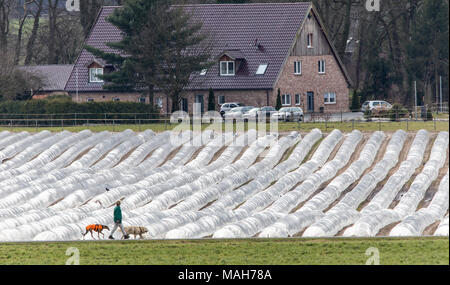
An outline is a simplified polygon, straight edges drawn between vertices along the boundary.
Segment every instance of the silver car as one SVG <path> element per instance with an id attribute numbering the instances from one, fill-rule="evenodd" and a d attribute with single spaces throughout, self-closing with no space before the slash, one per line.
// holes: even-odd
<path id="1" fill-rule="evenodd" d="M 385 109 L 383 110 L 388 110 L 392 108 L 392 105 L 389 103 L 385 101 L 377 100 L 379 101 L 368 101 L 364 102 L 361 109 L 363 113 L 364 112 L 369 110 L 371 111 L 375 109 L 381 109 L 379 110 Z"/>
<path id="2" fill-rule="evenodd" d="M 244 105 L 240 103 L 234 102 L 230 102 L 232 103 L 225 103 L 221 105 L 220 112 L 221 115 L 224 116 L 224 114 L 234 108 L 239 107 L 243 107 Z"/>
<path id="3" fill-rule="evenodd" d="M 255 108 L 252 106 L 246 106 L 244 107 L 238 107 L 234 108 L 229 111 L 225 113 L 224 118 L 227 119 L 242 119 L 244 114 Z"/>
<path id="4" fill-rule="evenodd" d="M 271 114 L 276 112 L 276 109 L 270 106 L 266 106 L 266 107 L 259 108 L 255 108 L 243 115 L 244 121 L 252 120 L 256 120 L 257 121 L 259 117 L 261 117 L 270 118 Z"/>
<path id="5" fill-rule="evenodd" d="M 279 120 L 279 121 L 283 121 L 287 122 L 289 121 L 296 122 L 303 121 L 304 115 L 303 110 L 299 107 L 287 107 L 281 109 L 277 112 L 272 115 L 272 117 Z"/>

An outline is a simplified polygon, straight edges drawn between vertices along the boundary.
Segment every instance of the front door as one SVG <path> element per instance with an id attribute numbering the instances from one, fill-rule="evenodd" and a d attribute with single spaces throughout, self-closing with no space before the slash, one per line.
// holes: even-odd
<path id="1" fill-rule="evenodd" d="M 196 98 L 195 103 L 200 103 L 200 111 L 202 115 L 204 112 L 204 95 L 196 95 Z"/>
<path id="2" fill-rule="evenodd" d="M 314 92 L 307 92 L 307 111 L 310 113 L 314 112 Z"/>
<path id="3" fill-rule="evenodd" d="M 181 110 L 187 113 L 188 113 L 188 99 L 186 98 L 182 98 L 181 101 Z"/>

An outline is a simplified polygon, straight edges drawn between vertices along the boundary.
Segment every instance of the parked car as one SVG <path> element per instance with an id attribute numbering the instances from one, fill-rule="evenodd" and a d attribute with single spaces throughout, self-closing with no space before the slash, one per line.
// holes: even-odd
<path id="1" fill-rule="evenodd" d="M 392 107 L 393 106 L 389 103 L 385 101 L 378 100 L 376 101 L 368 101 L 364 102 L 361 109 L 363 113 L 364 112 L 369 110 L 371 111 L 375 109 L 379 109 L 390 110 Z"/>
<path id="2" fill-rule="evenodd" d="M 234 108 L 229 111 L 225 113 L 224 118 L 227 119 L 239 119 L 243 118 L 243 115 L 256 107 L 250 106 L 245 106 L 243 107 L 238 107 Z"/>
<path id="3" fill-rule="evenodd" d="M 270 118 L 271 114 L 277 111 L 276 110 L 275 108 L 270 106 L 266 106 L 266 107 L 259 108 L 255 108 L 243 115 L 244 121 L 253 120 L 258 120 L 259 116 L 263 116 L 267 118 Z"/>
<path id="4" fill-rule="evenodd" d="M 240 103 L 234 102 L 230 102 L 232 103 L 225 103 L 221 105 L 220 112 L 221 115 L 224 116 L 224 114 L 234 108 L 239 107 L 243 107 L 244 105 Z"/>
<path id="5" fill-rule="evenodd" d="M 304 114 L 302 108 L 298 107 L 287 107 L 281 109 L 277 112 L 272 115 L 273 118 L 277 118 L 280 121 L 303 121 L 304 117 Z"/>

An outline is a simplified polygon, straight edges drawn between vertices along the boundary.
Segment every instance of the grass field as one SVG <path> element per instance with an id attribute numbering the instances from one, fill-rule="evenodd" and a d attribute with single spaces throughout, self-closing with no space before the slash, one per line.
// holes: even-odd
<path id="1" fill-rule="evenodd" d="M 312 123 L 289 123 L 282 122 L 278 124 L 278 132 L 284 132 L 297 131 L 308 132 L 315 128 L 317 128 L 324 132 L 328 132 L 334 129 L 338 129 L 344 132 L 350 132 L 355 129 L 365 132 L 383 131 L 388 132 L 394 132 L 400 129 L 413 132 L 423 129 L 433 132 L 449 131 L 449 122 L 445 121 L 432 121 L 428 122 L 420 121 L 415 122 L 411 121 L 408 122 L 404 121 L 402 122 L 354 122 L 356 123 L 348 122 Z M 66 130 L 74 132 L 78 132 L 87 129 L 89 129 L 94 132 L 108 131 L 121 132 L 127 129 L 131 129 L 135 131 L 142 131 L 150 128 L 156 132 L 161 132 L 167 130 L 171 130 L 179 125 L 158 123 L 156 124 L 145 124 L 139 125 L 135 124 L 125 125 L 95 125 L 81 126 L 49 127 L 0 127 L 0 131 L 6 130 L 16 132 L 26 131 L 33 132 L 37 132 L 45 130 L 49 130 L 55 132 Z M 248 124 L 235 124 L 233 129 L 248 130 Z M 208 124 L 203 124 L 202 130 L 212 127 Z M 269 124 L 266 129 L 269 130 Z"/>
<path id="2" fill-rule="evenodd" d="M 66 250 L 71 247 L 78 248 L 80 256 L 80 265 L 364 265 L 373 254 L 366 255 L 366 251 L 372 247 L 377 248 L 379 252 L 379 264 L 384 265 L 449 265 L 449 238 L 443 238 L 423 237 L 406 239 L 389 238 L 363 239 L 295 239 L 273 240 L 260 239 L 254 240 L 201 240 L 179 241 L 115 241 L 43 243 L 0 244 L 0 265 L 64 265 L 70 256 L 66 256 Z"/>

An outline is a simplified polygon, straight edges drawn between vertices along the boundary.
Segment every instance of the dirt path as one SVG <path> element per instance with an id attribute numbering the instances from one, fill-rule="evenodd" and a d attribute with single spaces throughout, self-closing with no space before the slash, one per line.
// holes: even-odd
<path id="1" fill-rule="evenodd" d="M 414 173 L 410 178 L 403 186 L 394 199 L 389 207 L 389 209 L 391 209 L 395 208 L 398 204 L 403 196 L 408 192 L 412 184 L 416 178 L 423 170 L 426 163 L 429 159 L 434 142 L 437 136 L 436 134 L 431 134 L 430 137 L 429 141 L 425 150 L 422 162 L 420 166 L 416 169 Z"/>
<path id="2" fill-rule="evenodd" d="M 439 186 L 443 178 L 446 174 L 449 169 L 449 149 L 447 148 L 446 156 L 446 160 L 443 167 L 440 170 L 437 178 L 431 185 L 425 194 L 423 199 L 419 204 L 417 210 L 428 207 L 439 188 Z"/>
<path id="3" fill-rule="evenodd" d="M 359 158 L 360 154 L 368 140 L 368 136 L 364 135 L 363 136 L 363 137 L 357 146 L 355 150 L 351 156 L 348 162 L 343 168 L 339 170 L 335 176 L 327 181 L 326 181 L 320 185 L 318 189 L 310 196 L 304 201 L 295 207 L 291 212 L 292 213 L 296 212 L 299 209 L 307 202 L 326 188 L 326 186 L 338 176 L 345 172 L 351 165 L 353 162 Z M 345 141 L 345 137 L 342 141 L 342 142 Z M 337 152 L 338 151 L 333 155 L 335 156 Z"/>
<path id="4" fill-rule="evenodd" d="M 369 204 L 370 202 L 383 187 L 389 179 L 399 168 L 401 164 L 406 158 L 408 154 L 410 148 L 414 139 L 415 135 L 414 133 L 409 133 L 406 138 L 405 142 L 401 151 L 399 155 L 399 160 L 396 166 L 393 167 L 389 172 L 385 179 L 379 182 L 373 191 L 371 192 L 366 200 L 360 204 L 357 210 L 359 211 Z"/>
<path id="5" fill-rule="evenodd" d="M 382 160 L 385 154 L 387 146 L 392 136 L 393 135 L 386 135 L 386 137 L 382 143 L 374 160 L 371 166 L 366 169 L 363 173 L 358 180 L 353 183 L 343 192 L 339 198 L 335 201 L 327 208 L 326 208 L 324 212 L 328 211 L 340 202 L 345 196 L 347 194 L 353 190 L 364 176 L 371 172 L 378 162 Z"/>

